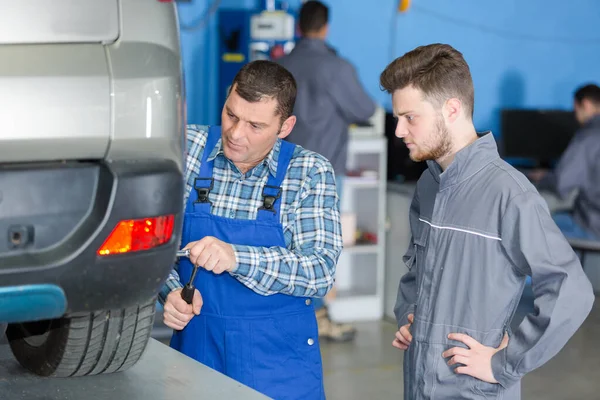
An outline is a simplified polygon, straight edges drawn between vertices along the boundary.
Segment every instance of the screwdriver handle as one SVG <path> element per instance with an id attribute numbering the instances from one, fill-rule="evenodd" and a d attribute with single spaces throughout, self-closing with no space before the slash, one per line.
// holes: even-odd
<path id="1" fill-rule="evenodd" d="M 184 301 L 188 304 L 192 304 L 195 288 L 192 283 L 187 283 L 183 288 L 181 292 L 181 296 Z"/>
<path id="2" fill-rule="evenodd" d="M 181 294 L 182 299 L 188 304 L 192 304 L 195 290 L 194 284 L 193 283 L 195 279 L 198 270 L 198 266 L 194 266 L 191 276 L 187 284 L 183 288 Z M 185 257 L 189 257 L 190 253 L 190 249 L 186 250 L 182 250 L 178 251 L 178 256 Z"/>

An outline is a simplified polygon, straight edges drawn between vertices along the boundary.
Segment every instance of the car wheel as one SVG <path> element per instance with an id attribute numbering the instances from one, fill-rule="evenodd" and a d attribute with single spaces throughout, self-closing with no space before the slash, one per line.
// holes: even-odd
<path id="1" fill-rule="evenodd" d="M 60 319 L 14 324 L 8 326 L 6 333 L 12 351 L 19 363 L 24 367 L 36 374 L 43 376 L 65 377 L 91 375 L 127 370 L 138 361 L 143 353 L 150 338 L 154 320 L 156 298 L 144 304 L 124 309 L 101 311 L 91 313 L 70 315 Z"/>

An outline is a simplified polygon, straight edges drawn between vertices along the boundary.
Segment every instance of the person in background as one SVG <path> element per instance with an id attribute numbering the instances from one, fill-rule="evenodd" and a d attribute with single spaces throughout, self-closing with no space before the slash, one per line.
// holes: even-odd
<path id="1" fill-rule="evenodd" d="M 574 190 L 578 190 L 573 210 L 569 212 L 558 212 L 553 215 L 554 220 L 566 237 L 577 239 L 600 240 L 600 87 L 594 84 L 587 84 L 577 89 L 574 96 L 574 110 L 577 121 L 581 124 L 581 128 L 575 135 L 553 171 L 537 170 L 531 172 L 528 177 L 535 183 L 538 190 L 546 190 L 554 193 L 564 199 Z"/>
<path id="2" fill-rule="evenodd" d="M 298 86 L 298 93 L 294 111 L 297 121 L 287 140 L 324 156 L 332 163 L 335 173 L 338 190 L 341 198 L 344 177 L 346 173 L 346 164 L 349 138 L 348 133 L 349 125 L 366 121 L 374 114 L 376 106 L 359 81 L 355 68 L 349 62 L 338 56 L 334 50 L 326 43 L 329 27 L 329 8 L 320 1 L 307 1 L 302 6 L 299 13 L 299 27 L 302 37 L 290 54 L 276 60 L 293 74 Z M 325 301 L 321 299 L 314 299 L 320 337 L 335 341 L 348 341 L 354 338 L 356 331 L 351 325 L 335 323 L 331 320 Z M 335 301 L 335 287 L 326 298 L 327 302 Z"/>

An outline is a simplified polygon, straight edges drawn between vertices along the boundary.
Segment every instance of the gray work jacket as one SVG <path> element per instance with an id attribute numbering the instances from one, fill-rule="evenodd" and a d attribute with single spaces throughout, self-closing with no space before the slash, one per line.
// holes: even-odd
<path id="1" fill-rule="evenodd" d="M 347 153 L 349 137 L 348 130 L 350 124 L 366 121 L 375 113 L 375 104 L 364 89 L 352 64 L 339 56 L 321 40 L 304 38 L 300 40 L 290 54 L 277 61 L 292 73 L 297 83 L 297 95 L 294 110 L 297 121 L 295 127 L 287 138 L 291 142 L 322 155 L 328 159 L 333 166 L 336 176 L 343 176 L 346 172 Z"/>
<path id="2" fill-rule="evenodd" d="M 404 356 L 404 377 L 405 399 L 520 399 L 520 377 L 545 363 L 558 353 L 587 317 L 595 299 L 592 288 L 577 257 L 552 219 L 546 204 L 533 186 L 523 175 L 499 158 L 494 138 L 490 132 L 457 153 L 452 163 L 443 173 L 437 163 L 430 161 L 418 183 L 410 210 L 411 243 L 404 260 L 410 271 L 401 278 L 395 311 L 399 327 L 407 323 L 407 315 L 414 312 L 414 322 L 411 328 L 413 340 Z M 441 354 L 454 346 L 467 347 L 446 337 L 451 333 L 464 333 L 486 346 L 498 347 L 506 331 L 510 338 L 507 348 L 495 354 L 492 360 L 493 374 L 500 384 L 490 384 L 466 375 L 456 374 Z M 537 313 L 529 314 L 514 333 L 510 329 L 510 323 L 520 299 L 528 274 L 531 278 Z"/>
<path id="3" fill-rule="evenodd" d="M 600 239 L 600 114 L 590 120 L 578 131 L 569 144 L 554 170 L 537 185 L 539 190 L 547 189 L 556 193 L 564 200 L 574 189 L 580 190 L 574 203 L 573 214 L 575 221 L 580 225 Z"/>

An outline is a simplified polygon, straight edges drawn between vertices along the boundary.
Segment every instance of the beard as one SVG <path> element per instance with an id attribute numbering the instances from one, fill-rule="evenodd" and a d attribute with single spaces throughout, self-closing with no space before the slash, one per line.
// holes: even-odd
<path id="1" fill-rule="evenodd" d="M 443 117 L 439 116 L 437 119 L 434 130 L 430 136 L 430 140 L 429 140 L 421 146 L 418 146 L 414 155 L 411 151 L 410 157 L 413 161 L 418 162 L 429 160 L 437 160 L 446 156 L 451 152 L 452 145 L 449 132 L 445 124 Z"/>

